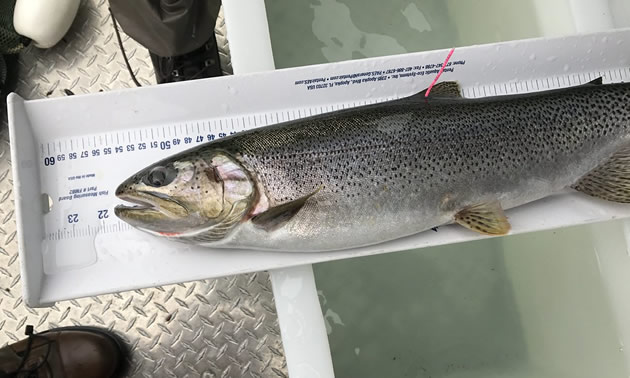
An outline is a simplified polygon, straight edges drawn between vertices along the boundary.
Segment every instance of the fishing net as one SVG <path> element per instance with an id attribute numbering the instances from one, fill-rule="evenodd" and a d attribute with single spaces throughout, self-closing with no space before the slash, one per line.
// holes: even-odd
<path id="1" fill-rule="evenodd" d="M 13 16 L 16 0 L 0 0 L 0 54 L 15 54 L 20 52 L 25 47 L 28 42 L 28 39 L 18 34 L 15 30 L 13 23 Z"/>

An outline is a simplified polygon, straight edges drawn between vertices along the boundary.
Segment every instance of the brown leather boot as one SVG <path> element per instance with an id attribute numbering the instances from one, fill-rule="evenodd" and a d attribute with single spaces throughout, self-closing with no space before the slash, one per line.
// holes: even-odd
<path id="1" fill-rule="evenodd" d="M 118 377 L 122 372 L 124 361 L 124 348 L 122 342 L 112 333 L 98 328 L 86 327 L 68 327 L 52 329 L 38 334 L 33 334 L 33 326 L 27 326 L 26 333 L 28 338 L 0 349 L 0 378 L 94 378 L 111 378 Z"/>

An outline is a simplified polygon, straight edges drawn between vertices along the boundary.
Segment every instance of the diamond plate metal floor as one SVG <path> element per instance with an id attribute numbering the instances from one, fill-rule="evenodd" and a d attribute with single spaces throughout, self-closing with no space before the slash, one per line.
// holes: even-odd
<path id="1" fill-rule="evenodd" d="M 266 273 L 242 275 L 62 302 L 50 308 L 34 309 L 26 307 L 22 300 L 15 228 L 8 132 L 4 125 L 0 131 L 0 346 L 22 339 L 25 325 L 32 324 L 40 331 L 59 326 L 78 325 L 94 325 L 112 329 L 130 344 L 131 350 L 129 377 L 288 377 L 269 277 Z M 105 0 L 83 0 L 78 15 L 70 31 L 58 45 L 48 50 L 28 49 L 21 55 L 18 93 L 28 99 L 65 95 L 65 89 L 77 94 L 92 93 L 133 86 L 118 47 Z M 124 35 L 124 46 L 140 84 L 151 85 L 155 83 L 148 52 L 131 39 Z M 222 62 L 228 62 L 226 36 L 222 32 L 218 38 L 222 47 Z"/>

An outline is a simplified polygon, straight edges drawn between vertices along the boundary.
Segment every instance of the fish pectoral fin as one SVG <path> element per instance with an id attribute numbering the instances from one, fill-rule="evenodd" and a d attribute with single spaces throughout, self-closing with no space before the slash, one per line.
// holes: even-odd
<path id="1" fill-rule="evenodd" d="M 462 98 L 461 88 L 458 82 L 454 81 L 446 81 L 435 84 L 432 88 L 429 97 L 432 98 L 436 97 L 447 98 Z M 419 96 L 424 100 L 428 88 L 411 97 Z"/>
<path id="2" fill-rule="evenodd" d="M 251 218 L 252 223 L 257 227 L 269 232 L 273 231 L 283 226 L 301 210 L 307 201 L 311 197 L 321 190 L 321 186 L 313 192 L 307 195 L 297 199 L 271 208 Z"/>
<path id="3" fill-rule="evenodd" d="M 459 212 L 455 216 L 455 222 L 473 231 L 487 235 L 505 235 L 510 231 L 511 227 L 507 217 L 506 217 L 499 201 L 493 201 L 467 207 Z"/>
<path id="4" fill-rule="evenodd" d="M 608 160 L 590 172 L 579 180 L 572 188 L 581 192 L 597 198 L 620 203 L 630 203 L 630 147 L 625 147 L 616 153 Z"/>

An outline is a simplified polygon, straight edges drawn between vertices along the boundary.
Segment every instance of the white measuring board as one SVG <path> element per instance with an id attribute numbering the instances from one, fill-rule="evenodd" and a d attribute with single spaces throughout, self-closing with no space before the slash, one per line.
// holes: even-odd
<path id="1" fill-rule="evenodd" d="M 10 121 L 19 241 L 26 301 L 35 306 L 64 299 L 205 278 L 476 239 L 481 237 L 457 227 L 442 227 L 439 232 L 424 233 L 375 246 L 344 251 L 320 253 L 282 253 L 209 249 L 171 242 L 136 231 L 115 217 L 112 209 L 121 202 L 114 195 L 115 188 L 131 174 L 164 157 L 243 130 L 344 108 L 405 96 L 422 90 L 430 83 L 446 55 L 446 51 L 435 51 L 229 77 L 82 96 L 32 101 L 25 101 L 15 95 L 10 96 Z M 621 47 L 630 40 L 630 30 L 554 39 L 538 39 L 456 49 L 441 80 L 458 80 L 466 98 L 529 92 L 581 84 L 601 76 L 605 82 L 630 81 L 630 49 Z M 587 198 L 579 193 L 566 193 L 509 211 L 514 234 L 630 216 L 630 207 Z M 48 196 L 52 205 L 48 210 Z"/>

